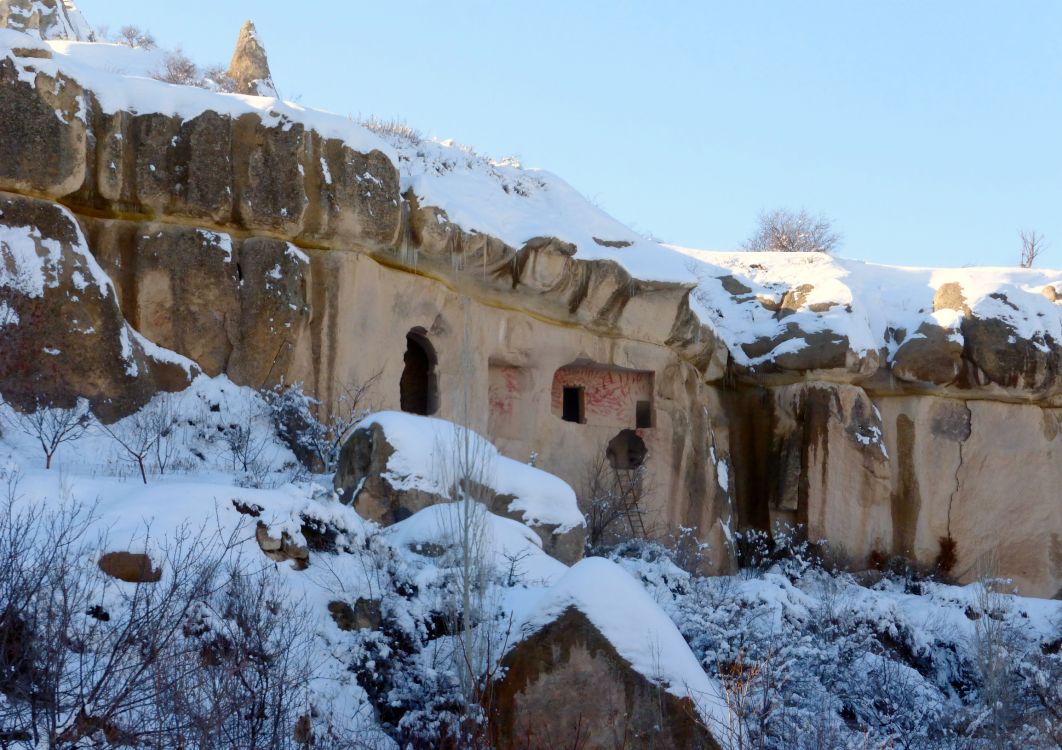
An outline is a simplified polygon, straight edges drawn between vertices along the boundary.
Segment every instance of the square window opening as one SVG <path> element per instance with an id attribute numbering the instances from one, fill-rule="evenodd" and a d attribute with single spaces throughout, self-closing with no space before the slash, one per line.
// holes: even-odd
<path id="1" fill-rule="evenodd" d="M 583 387 L 566 386 L 563 389 L 562 412 L 562 419 L 569 422 L 584 423 L 584 391 Z"/>

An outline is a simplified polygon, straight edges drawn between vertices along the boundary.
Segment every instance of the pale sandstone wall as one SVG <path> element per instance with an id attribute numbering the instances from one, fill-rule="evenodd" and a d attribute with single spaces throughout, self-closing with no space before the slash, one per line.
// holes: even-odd
<path id="1" fill-rule="evenodd" d="M 950 537 L 957 545 L 957 562 L 951 573 L 965 583 L 986 574 L 1011 577 L 1026 595 L 1062 596 L 1062 410 L 1034 405 L 935 396 L 869 392 L 855 385 L 814 382 L 752 391 L 730 402 L 730 412 L 737 424 L 732 447 L 738 472 L 739 516 L 746 524 L 765 527 L 778 522 L 806 523 L 810 538 L 825 539 L 849 552 L 858 568 L 873 555 L 901 555 L 931 566 L 938 559 L 941 538 Z"/>
<path id="2" fill-rule="evenodd" d="M 386 267 L 361 254 L 309 251 L 311 265 L 307 283 L 313 314 L 304 335 L 298 339 L 285 379 L 312 383 L 319 396 L 328 400 L 336 385 L 381 374 L 372 396 L 376 407 L 397 409 L 407 330 L 423 328 L 438 357 L 437 377 L 440 399 L 436 416 L 461 422 L 491 437 L 506 456 L 525 461 L 538 453 L 537 465 L 561 476 L 578 490 L 587 469 L 621 428 L 613 424 L 576 424 L 563 421 L 550 406 L 555 371 L 578 359 L 654 373 L 654 427 L 641 431 L 649 449 L 648 469 L 658 490 L 649 498 L 648 517 L 661 528 L 680 523 L 710 527 L 728 500 L 715 481 L 715 467 L 707 455 L 711 429 L 702 406 L 706 391 L 698 371 L 665 346 L 596 335 L 581 327 L 553 324 L 515 309 L 501 309 L 466 297 L 433 280 Z M 517 394 L 510 393 L 504 419 L 491 420 L 491 401 L 498 401 L 500 379 L 513 384 Z M 469 383 L 462 362 L 466 334 L 471 345 L 474 370 Z M 463 414 L 463 390 L 467 386 L 472 398 L 470 413 Z"/>
<path id="3" fill-rule="evenodd" d="M 0 189 L 30 197 L 42 237 L 61 235 L 61 219 L 45 216 L 57 200 L 75 213 L 93 253 L 115 282 L 117 299 L 101 296 L 92 340 L 57 322 L 72 318 L 70 295 L 52 294 L 36 300 L 8 294 L 10 308 L 39 327 L 10 338 L 0 363 L 0 394 L 27 401 L 29 388 L 59 402 L 85 392 L 110 416 L 127 413 L 157 387 L 176 388 L 188 380 L 139 352 L 141 379 L 131 377 L 119 356 L 122 316 L 147 338 L 195 360 L 204 371 L 257 387 L 298 380 L 328 404 L 345 382 L 381 375 L 374 397 L 379 408 L 398 408 L 406 331 L 422 328 L 438 354 L 439 417 L 458 418 L 495 439 L 507 454 L 522 461 L 537 452 L 539 465 L 580 486 L 586 469 L 627 417 L 573 424 L 559 419 L 552 403 L 556 369 L 579 361 L 652 373 L 653 427 L 643 429 L 654 493 L 647 502 L 651 527 L 697 526 L 713 544 L 718 566 L 729 562 L 720 522 L 769 527 L 772 520 L 795 520 L 862 557 L 875 550 L 932 560 L 949 525 L 959 550 L 958 572 L 968 579 L 993 550 L 1001 573 L 1016 577 L 1030 593 L 1052 595 L 1062 588 L 1058 414 L 1062 392 L 1062 360 L 1057 342 L 1025 341 L 999 321 L 965 314 L 960 346 L 933 329 L 903 340 L 889 366 L 885 351 L 854 353 L 844 337 L 802 331 L 795 323 L 781 339 L 754 343 L 749 357 L 801 337 L 807 345 L 750 370 L 733 366 L 723 345 L 690 311 L 688 286 L 635 280 L 615 263 L 577 260 L 572 246 L 549 237 L 533 238 L 517 249 L 486 235 L 465 232 L 411 193 L 400 195 L 397 169 L 382 152 L 363 154 L 294 123 L 266 124 L 253 113 L 237 117 L 207 112 L 193 119 L 102 110 L 92 94 L 61 75 L 53 79 L 9 57 L 0 66 Z M 961 289 L 942 289 L 933 308 L 965 310 Z M 34 347 L 45 329 L 52 349 L 88 355 L 49 360 Z M 466 323 L 475 363 L 470 377 L 461 368 Z M 467 416 L 457 407 L 466 388 L 476 399 Z M 47 51 L 26 50 L 29 62 Z M 71 259 L 85 248 L 63 249 Z"/>

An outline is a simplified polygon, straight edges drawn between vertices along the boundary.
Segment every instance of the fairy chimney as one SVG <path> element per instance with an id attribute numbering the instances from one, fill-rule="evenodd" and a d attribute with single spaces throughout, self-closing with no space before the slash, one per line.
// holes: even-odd
<path id="1" fill-rule="evenodd" d="M 237 93 L 251 95 L 278 96 L 272 81 L 265 50 L 259 40 L 253 23 L 248 19 L 241 29 L 228 72 L 235 84 Z"/>

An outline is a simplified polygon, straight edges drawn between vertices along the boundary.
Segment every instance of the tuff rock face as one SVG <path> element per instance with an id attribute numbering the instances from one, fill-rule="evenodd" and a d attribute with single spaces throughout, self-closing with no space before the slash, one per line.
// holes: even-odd
<path id="1" fill-rule="evenodd" d="M 349 385 L 378 377 L 371 401 L 376 408 L 399 408 L 410 332 L 429 342 L 439 417 L 457 419 L 465 387 L 477 398 L 468 423 L 516 461 L 532 460 L 582 490 L 588 469 L 623 431 L 635 431 L 645 447 L 653 492 L 641 500 L 648 528 L 695 527 L 710 546 L 714 570 L 733 565 L 729 531 L 793 519 L 848 550 L 856 566 L 877 555 L 904 554 L 931 566 L 946 536 L 957 544 L 956 576 L 969 581 L 990 558 L 1028 594 L 1052 596 L 1062 590 L 1062 347 L 1056 336 L 1032 323 L 1051 319 L 1061 304 L 1058 281 L 983 295 L 958 280 L 938 286 L 919 324 L 875 333 L 882 340 L 870 346 L 834 322 L 853 316 L 852 305 L 800 278 L 762 290 L 737 271 L 692 284 L 640 281 L 612 260 L 585 260 L 570 243 L 545 235 L 514 243 L 466 229 L 401 182 L 396 156 L 383 147 L 357 147 L 274 106 L 236 112 L 229 101 L 183 114 L 105 107 L 106 98 L 66 74 L 46 44 L 12 28 L 47 37 L 65 3 L 0 2 L 0 21 L 18 41 L 0 61 L 0 334 L 0 394 L 26 410 L 40 400 L 62 404 L 84 395 L 105 419 L 130 412 L 157 390 L 180 389 L 200 370 L 255 387 L 298 382 L 328 405 Z M 251 28 L 245 28 L 233 66 L 246 85 L 268 80 L 268 65 Z M 704 314 L 723 301 L 733 306 L 739 319 L 763 321 L 762 334 L 727 343 L 729 319 Z M 564 388 L 583 389 L 585 414 L 564 414 Z M 751 275 L 768 273 L 773 259 L 742 257 Z M 24 274 L 39 267 L 43 284 L 26 288 Z M 475 368 L 469 376 L 461 352 L 474 351 Z"/>
<path id="2" fill-rule="evenodd" d="M 242 94 L 277 97 L 277 93 L 272 80 L 264 46 L 259 41 L 256 30 L 252 22 L 247 20 L 240 31 L 234 53 L 227 73 L 235 83 L 237 92 Z"/>

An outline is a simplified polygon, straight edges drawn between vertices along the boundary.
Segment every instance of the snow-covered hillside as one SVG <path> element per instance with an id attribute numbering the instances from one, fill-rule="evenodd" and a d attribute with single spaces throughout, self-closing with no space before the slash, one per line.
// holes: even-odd
<path id="1" fill-rule="evenodd" d="M 253 390 L 201 376 L 182 394 L 161 394 L 141 411 L 110 427 L 85 425 L 77 440 L 61 444 L 48 470 L 33 422 L 1 406 L 0 475 L 5 514 L 0 529 L 0 589 L 11 592 L 19 571 L 30 571 L 58 526 L 78 535 L 73 554 L 77 606 L 93 615 L 63 625 L 84 641 L 78 660 L 57 676 L 65 697 L 52 729 L 34 723 L 15 691 L 0 701 L 0 722 L 58 736 L 73 727 L 83 706 L 73 695 L 88 682 L 100 685 L 100 705 L 120 705 L 109 721 L 139 736 L 146 720 L 138 707 L 160 698 L 150 692 L 164 665 L 161 661 L 134 673 L 132 697 L 115 688 L 97 668 L 116 646 L 112 635 L 150 602 L 156 617 L 181 621 L 184 635 L 166 641 L 166 653 L 215 648 L 234 626 L 264 628 L 262 648 L 284 654 L 286 687 L 299 695 L 269 717 L 278 721 L 306 722 L 333 747 L 395 747 L 452 731 L 476 712 L 462 702 L 461 678 L 451 657 L 461 647 L 462 629 L 447 630 L 461 599 L 460 503 L 433 505 L 385 529 L 338 502 L 328 475 L 308 475 L 276 433 L 267 401 Z M 672 694 L 689 697 L 723 747 L 950 747 L 990 748 L 1004 735 L 1012 746 L 1047 747 L 1062 737 L 1058 703 L 1062 674 L 1062 602 L 1016 597 L 994 583 L 957 587 L 926 581 L 894 568 L 862 581 L 823 565 L 805 544 L 771 552 L 756 538 L 743 541 L 748 568 L 735 576 L 703 578 L 676 566 L 679 551 L 643 540 L 627 541 L 609 554 L 567 566 L 548 556 L 530 527 L 477 510 L 485 586 L 477 598 L 476 648 L 491 664 L 572 606 L 582 612 L 636 671 Z M 380 415 L 403 452 L 397 469 L 431 483 L 443 444 L 421 425 L 394 425 L 399 415 Z M 138 590 L 173 591 L 191 572 L 190 553 L 199 561 L 216 559 L 217 594 L 204 591 L 178 612 Z M 103 552 L 147 554 L 161 581 L 125 584 L 102 574 L 95 563 Z M 519 479 L 526 468 L 503 459 L 494 468 L 498 483 Z M 145 433 L 161 435 L 143 452 L 146 483 L 135 459 Z M 255 596 L 268 598 L 266 609 L 237 616 Z M 35 612 L 47 601 L 31 595 L 20 611 Z M 250 726 L 232 718 L 226 731 L 243 732 Z M 218 700 L 197 689 L 191 701 Z M 283 650 L 283 637 L 302 650 Z M 280 668 L 272 661 L 258 677 Z M 407 426 L 420 430 L 395 438 Z"/>
<path id="2" fill-rule="evenodd" d="M 215 582 L 226 594 L 199 593 L 178 612 L 167 610 L 154 616 L 181 617 L 186 640 L 171 636 L 166 649 L 203 648 L 230 627 L 224 596 L 249 597 L 245 584 L 269 592 L 271 610 L 252 626 L 278 632 L 297 627 L 301 653 L 289 655 L 302 682 L 286 687 L 301 696 L 269 721 L 297 721 L 305 712 L 319 738 L 331 737 L 329 747 L 396 747 L 395 740 L 421 742 L 475 719 L 474 706 L 463 706 L 454 656 L 457 636 L 439 632 L 439 625 L 468 615 L 459 613 L 462 558 L 456 549 L 463 504 L 437 504 L 385 529 L 339 502 L 328 475 L 310 475 L 278 436 L 270 406 L 261 394 L 225 379 L 200 376 L 185 393 L 161 394 L 137 413 L 109 426 L 93 422 L 83 407 L 49 411 L 54 421 L 45 424 L 0 404 L 0 476 L 5 519 L 0 521 L 0 591 L 11 592 L 23 575 L 62 573 L 32 567 L 57 534 L 78 538 L 71 561 L 81 607 L 99 615 L 70 625 L 94 652 L 93 664 L 110 657 L 114 628 L 128 627 L 128 617 L 142 617 L 143 586 L 169 592 L 193 572 L 190 550 L 198 562 L 216 560 Z M 541 612 L 567 596 L 596 603 L 586 609 L 635 667 L 679 696 L 689 693 L 691 664 L 700 696 L 713 687 L 662 610 L 640 630 L 664 628 L 664 664 L 650 665 L 633 639 L 623 637 L 622 613 L 609 607 L 641 587 L 617 565 L 598 559 L 593 574 L 569 575 L 568 567 L 543 552 L 539 536 L 526 525 L 474 508 L 478 579 L 487 587 L 477 594 L 477 637 L 490 647 L 483 657 L 495 661 L 542 622 Z M 482 453 L 497 486 L 522 493 L 515 500 L 533 521 L 573 522 L 574 494 L 561 480 L 500 456 L 481 437 L 469 433 L 489 449 Z M 438 489 L 446 445 L 436 438 L 444 429 L 462 430 L 445 422 L 392 413 L 367 417 L 366 424 L 389 423 L 389 437 L 403 449 L 393 469 Z M 65 698 L 50 716 L 59 726 L 42 726 L 15 693 L 0 701 L 0 726 L 56 739 L 76 724 L 78 712 L 90 711 L 75 693 L 108 676 L 82 666 L 58 676 Z M 101 689 L 100 704 L 115 701 L 113 723 L 139 738 L 130 744 L 144 747 L 142 706 L 162 666 L 149 660 L 132 684 L 133 697 Z M 104 554 L 146 554 L 158 574 L 142 583 L 116 581 L 100 573 Z M 640 616 L 651 617 L 656 606 L 641 592 Z M 26 618 L 45 604 L 27 592 Z M 365 605 L 374 611 L 368 622 L 350 623 Z M 56 434 L 69 435 L 44 467 Z M 431 710 L 431 701 L 444 701 L 450 708 Z M 236 720 L 232 732 L 250 731 Z M 394 704 L 383 715 L 380 700 Z M 261 648 L 281 648 L 269 639 Z"/>

